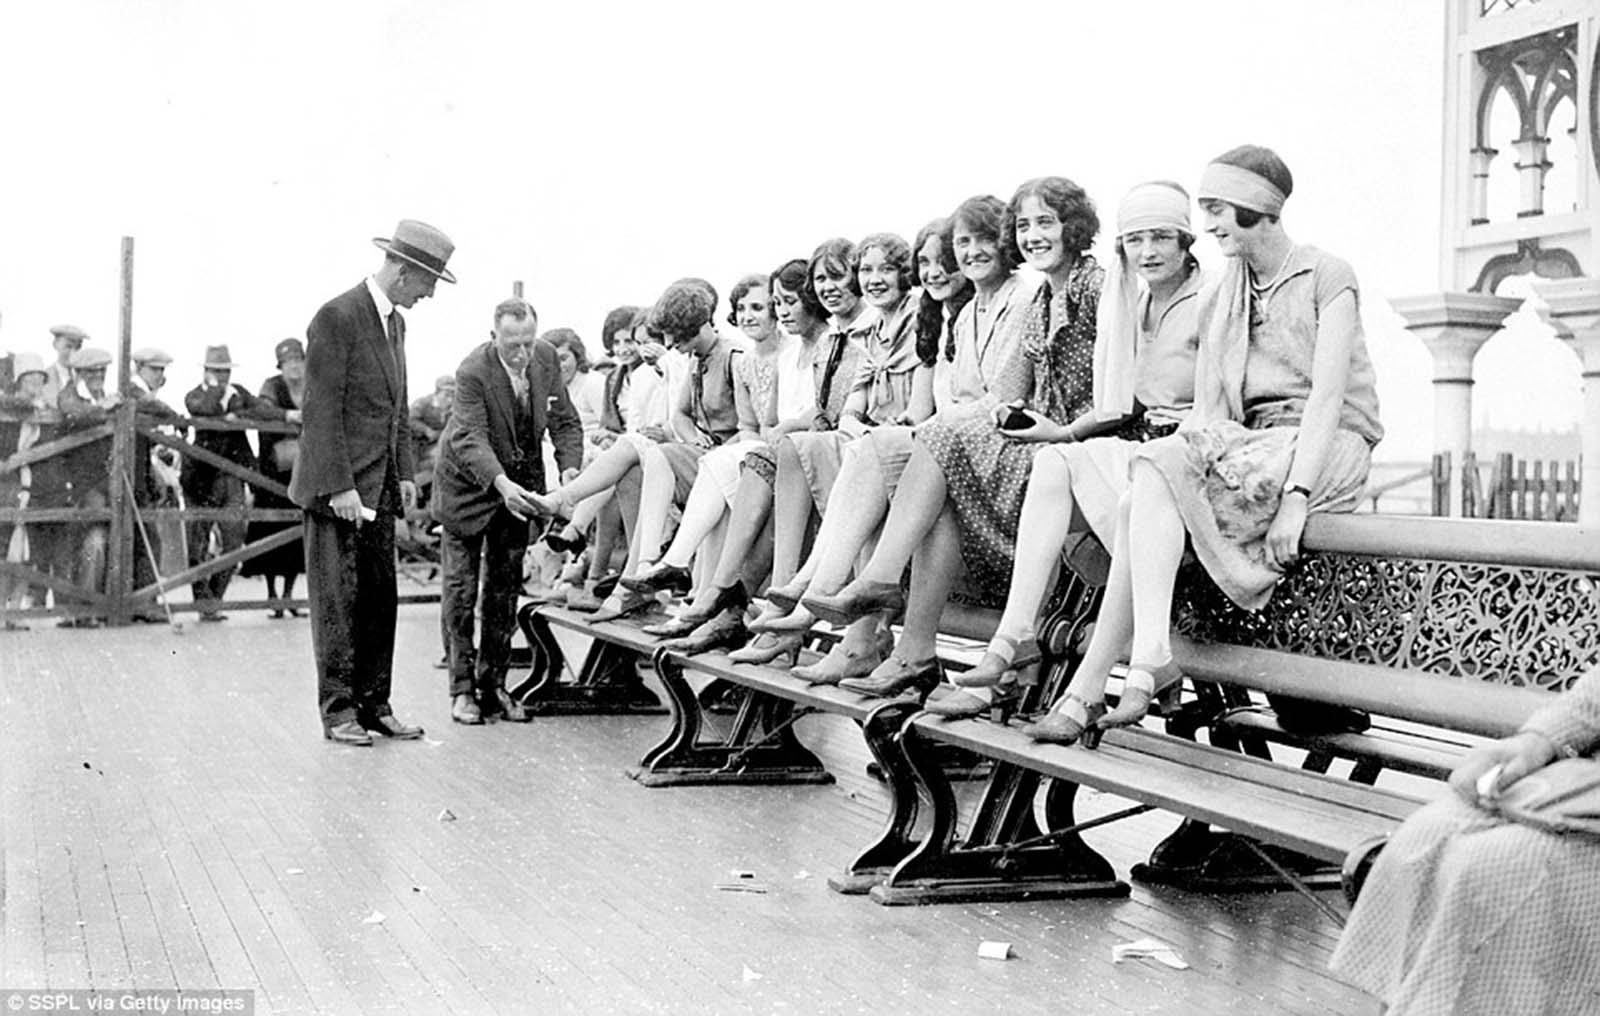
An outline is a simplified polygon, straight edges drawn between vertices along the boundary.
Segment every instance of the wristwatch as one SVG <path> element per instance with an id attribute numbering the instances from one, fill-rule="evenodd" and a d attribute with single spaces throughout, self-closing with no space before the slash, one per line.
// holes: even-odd
<path id="1" fill-rule="evenodd" d="M 1282 496 L 1286 497 L 1291 494 L 1296 493 L 1302 494 L 1309 501 L 1311 490 L 1302 484 L 1288 483 L 1282 487 Z"/>

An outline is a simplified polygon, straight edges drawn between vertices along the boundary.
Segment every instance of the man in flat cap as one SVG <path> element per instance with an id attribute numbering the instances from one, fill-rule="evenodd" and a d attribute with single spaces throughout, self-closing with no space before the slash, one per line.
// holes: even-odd
<path id="1" fill-rule="evenodd" d="M 229 422 L 244 420 L 284 420 L 284 411 L 231 380 L 234 367 L 227 344 L 206 347 L 201 384 L 187 393 L 184 401 L 190 418 L 217 419 Z M 244 478 L 192 456 L 183 457 L 180 479 L 188 507 L 223 508 L 242 507 L 246 503 Z M 243 546 L 246 526 L 244 522 L 190 522 L 188 530 L 189 566 L 200 565 L 205 559 L 212 531 L 216 531 L 221 554 L 229 553 Z M 257 463 L 245 430 L 213 430 L 196 428 L 193 444 L 253 472 Z M 216 622 L 227 618 L 219 609 L 235 569 L 229 566 L 192 582 L 193 600 L 200 605 L 200 622 Z"/>
<path id="2" fill-rule="evenodd" d="M 166 424 L 179 418 L 179 414 L 158 395 L 166 380 L 166 370 L 173 358 L 161 349 L 151 346 L 134 350 L 131 355 L 133 370 L 129 380 L 129 395 L 135 402 L 139 426 Z M 132 482 L 136 509 L 146 509 L 174 503 L 178 482 L 176 468 L 165 459 L 155 457 L 169 450 L 157 451 L 150 438 L 136 432 Z M 133 558 L 134 589 L 145 588 L 156 582 L 155 561 L 159 561 L 161 553 L 160 533 L 153 521 L 146 519 L 143 528 L 135 527 L 134 535 L 137 540 L 142 532 L 148 537 L 149 547 L 136 543 Z M 133 620 L 150 623 L 163 623 L 167 618 L 151 603 L 134 610 Z"/>
<path id="3" fill-rule="evenodd" d="M 371 746 L 371 732 L 388 738 L 419 739 L 424 731 L 396 719 L 389 703 L 396 617 L 395 521 L 415 504 L 414 468 L 408 421 L 403 309 L 431 296 L 438 281 L 456 282 L 446 265 L 455 245 L 442 231 L 421 222 L 402 219 L 392 237 L 373 240 L 386 253 L 379 271 L 321 307 L 307 328 L 306 398 L 302 410 L 302 443 L 290 486 L 291 497 L 305 512 L 305 551 L 320 713 L 326 738 L 341 744 Z"/>
<path id="4" fill-rule="evenodd" d="M 46 430 L 36 418 L 39 411 L 54 408 L 54 402 L 45 400 L 44 389 L 48 374 L 43 358 L 31 351 L 16 354 L 11 364 L 12 381 L 9 387 L 0 391 L 0 408 L 15 416 L 0 420 L 0 459 L 26 451 L 46 437 Z M 33 466 L 25 465 L 7 473 L 0 473 L 0 508 L 28 508 L 32 503 Z M 26 624 L 9 616 L 7 611 L 21 606 L 22 596 L 27 590 L 27 582 L 0 575 L 0 627 L 7 631 L 28 629 Z M 15 540 L 20 561 L 23 544 L 20 524 L 0 521 L 0 558 L 13 559 L 8 554 Z M 34 594 L 36 604 L 42 603 L 45 591 L 41 586 Z M 35 545 L 32 560 L 36 565 L 42 565 Z"/>
<path id="5" fill-rule="evenodd" d="M 59 324 L 51 328 L 52 345 L 56 355 L 47 372 L 45 396 L 54 404 L 61 391 L 71 386 L 74 380 L 70 359 L 85 343 L 87 336 L 83 329 L 71 324 Z"/>
<path id="6" fill-rule="evenodd" d="M 105 422 L 121 400 L 119 393 L 105 391 L 106 372 L 112 358 L 107 350 L 85 346 L 71 354 L 72 382 L 57 394 L 57 407 L 62 416 L 62 432 L 85 429 Z M 61 454 L 68 507 L 101 510 L 109 506 L 109 460 L 112 439 L 106 436 Z M 58 534 L 64 542 L 56 547 L 59 569 L 66 554 L 77 548 L 70 569 L 74 583 L 95 592 L 102 591 L 106 562 L 107 524 L 102 522 L 69 522 Z M 63 626 L 96 627 L 104 623 L 103 617 L 83 612 L 62 622 Z"/>
<path id="7" fill-rule="evenodd" d="M 452 411 L 456 389 L 456 378 L 452 373 L 437 377 L 433 393 L 412 403 L 410 409 L 410 426 L 413 439 L 413 452 L 420 500 L 425 506 L 430 496 L 439 450 L 439 442 Z"/>

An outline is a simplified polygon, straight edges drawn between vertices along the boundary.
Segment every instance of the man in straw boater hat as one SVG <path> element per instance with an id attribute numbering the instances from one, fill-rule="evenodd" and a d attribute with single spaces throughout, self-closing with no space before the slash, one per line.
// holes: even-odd
<path id="1" fill-rule="evenodd" d="M 396 618 L 395 520 L 415 503 L 413 456 L 408 421 L 403 309 L 433 294 L 437 281 L 456 282 L 445 266 L 455 246 L 443 232 L 419 221 L 401 220 L 392 237 L 373 239 L 386 255 L 378 272 L 322 306 L 309 325 L 301 447 L 290 485 L 290 497 L 305 511 L 304 538 L 320 714 L 326 739 L 345 744 L 371 746 L 371 734 L 400 739 L 421 738 L 423 730 L 397 720 L 389 704 Z"/>

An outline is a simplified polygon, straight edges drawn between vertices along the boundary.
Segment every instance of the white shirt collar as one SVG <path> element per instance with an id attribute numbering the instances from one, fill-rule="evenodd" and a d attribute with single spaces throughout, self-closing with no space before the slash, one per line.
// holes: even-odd
<path id="1" fill-rule="evenodd" d="M 395 310 L 394 305 L 377 283 L 374 277 L 368 276 L 365 281 L 370 295 L 373 299 L 381 321 L 387 325 L 389 316 Z"/>

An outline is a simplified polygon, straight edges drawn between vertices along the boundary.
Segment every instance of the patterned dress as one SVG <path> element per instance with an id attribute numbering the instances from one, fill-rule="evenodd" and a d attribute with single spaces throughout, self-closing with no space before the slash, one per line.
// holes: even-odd
<path id="1" fill-rule="evenodd" d="M 1600 842 L 1576 836 L 1563 836 L 1508 822 L 1451 794 L 1412 815 L 1387 843 L 1370 873 L 1330 963 L 1333 971 L 1387 1004 L 1389 1016 L 1536 1016 L 1600 1012 Z M 1587 755 L 1600 748 L 1600 668 L 1586 673 L 1563 695 L 1522 726 L 1548 737 L 1562 754 Z"/>
<path id="2" fill-rule="evenodd" d="M 1265 561 L 1265 537 L 1276 515 L 1294 456 L 1302 414 L 1311 391 L 1311 376 L 1320 310 L 1346 290 L 1360 297 L 1356 279 L 1348 264 L 1309 246 L 1293 250 L 1280 280 L 1253 295 L 1243 391 L 1244 421 L 1220 420 L 1143 445 L 1134 455 L 1155 465 L 1170 486 L 1197 556 L 1216 585 L 1243 609 L 1256 610 L 1265 605 L 1281 575 Z M 1373 369 L 1361 334 L 1354 339 L 1339 425 L 1309 499 L 1310 512 L 1349 511 L 1359 504 L 1370 466 L 1371 450 L 1382 437 Z"/>
<path id="3" fill-rule="evenodd" d="M 1025 399 L 1030 409 L 1060 424 L 1069 422 L 1093 405 L 1093 357 L 1098 301 L 1104 273 L 1092 257 L 1084 256 L 1073 269 L 1058 293 L 1042 286 L 1027 312 L 1016 317 L 1018 327 L 997 339 L 1006 343 L 1006 360 L 986 398 L 941 413 L 916 430 L 916 439 L 926 447 L 944 474 L 948 497 L 961 531 L 962 553 L 971 589 L 986 603 L 1003 605 L 1008 591 L 1018 524 L 1033 458 L 1042 445 L 1015 441 L 999 430 L 991 419 L 992 406 L 1018 398 Z"/>
<path id="4" fill-rule="evenodd" d="M 699 463 L 699 472 L 717 485 L 727 503 L 731 506 L 738 487 L 741 463 L 751 451 L 767 446 L 761 439 L 741 435 L 759 434 L 762 427 L 775 425 L 780 381 L 778 375 L 780 359 L 777 349 L 747 352 L 734 360 L 734 395 L 738 424 L 735 436 L 704 454 Z"/>

